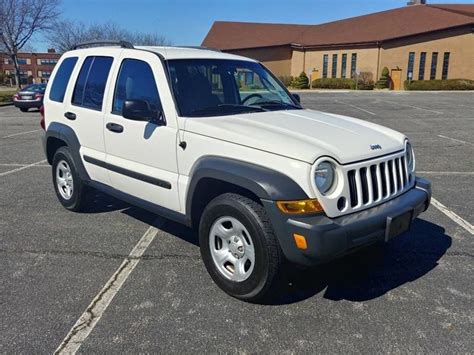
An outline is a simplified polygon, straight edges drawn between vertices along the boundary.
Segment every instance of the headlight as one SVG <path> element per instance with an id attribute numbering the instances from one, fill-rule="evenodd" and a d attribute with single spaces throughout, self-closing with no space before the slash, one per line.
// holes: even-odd
<path id="1" fill-rule="evenodd" d="M 334 183 L 335 177 L 335 170 L 333 164 L 327 161 L 323 161 L 316 167 L 315 174 L 315 183 L 318 189 L 322 194 L 326 194 L 332 187 Z"/>
<path id="2" fill-rule="evenodd" d="M 414 171 L 414 163 L 415 159 L 413 149 L 410 143 L 408 142 L 407 141 L 406 148 L 406 157 L 408 169 L 410 173 Z"/>

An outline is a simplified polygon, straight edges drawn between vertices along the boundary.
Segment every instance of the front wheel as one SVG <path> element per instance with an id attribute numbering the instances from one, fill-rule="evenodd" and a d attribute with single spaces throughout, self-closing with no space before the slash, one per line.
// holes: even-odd
<path id="1" fill-rule="evenodd" d="M 265 298 L 272 286 L 281 268 L 283 256 L 270 222 L 263 207 L 255 201 L 237 194 L 227 193 L 213 199 L 205 209 L 202 216 L 199 231 L 200 248 L 202 257 L 208 272 L 219 287 L 231 296 L 251 302 L 258 302 Z"/>

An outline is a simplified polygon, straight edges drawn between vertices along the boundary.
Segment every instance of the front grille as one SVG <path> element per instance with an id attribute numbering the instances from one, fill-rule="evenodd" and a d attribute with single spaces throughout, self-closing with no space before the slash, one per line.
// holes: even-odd
<path id="1" fill-rule="evenodd" d="M 398 194 L 408 187 L 409 178 L 407 175 L 406 161 L 404 156 L 399 156 L 385 161 L 374 164 L 367 163 L 368 165 L 349 170 L 347 173 L 349 187 L 350 207 L 355 208 L 362 206 L 368 206 L 379 201 L 388 199 Z"/>

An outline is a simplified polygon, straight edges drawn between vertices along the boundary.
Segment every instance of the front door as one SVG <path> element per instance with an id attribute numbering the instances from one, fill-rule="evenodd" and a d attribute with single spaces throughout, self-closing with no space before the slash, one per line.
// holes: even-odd
<path id="1" fill-rule="evenodd" d="M 402 70 L 400 69 L 392 69 L 391 73 L 392 85 L 392 89 L 398 91 L 402 90 Z"/>
<path id="2" fill-rule="evenodd" d="M 157 55 L 144 51 L 124 50 L 114 74 L 115 90 L 110 90 L 108 101 L 108 109 L 104 118 L 104 132 L 107 166 L 112 187 L 133 196 L 174 211 L 181 211 L 178 196 L 178 172 L 176 155 L 178 131 L 176 124 L 176 116 L 173 107 L 171 93 L 168 86 L 163 66 Z M 123 118 L 122 111 L 125 101 L 138 100 L 146 103 L 155 116 L 164 117 L 164 125 L 151 121 Z"/>

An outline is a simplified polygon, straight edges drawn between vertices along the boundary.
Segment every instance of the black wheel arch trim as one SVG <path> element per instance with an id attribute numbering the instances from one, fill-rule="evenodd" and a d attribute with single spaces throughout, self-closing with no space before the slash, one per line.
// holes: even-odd
<path id="1" fill-rule="evenodd" d="M 186 210 L 187 214 L 191 213 L 192 202 L 196 187 L 201 180 L 205 178 L 210 178 L 230 183 L 250 191 L 260 199 L 273 200 L 299 200 L 308 199 L 307 195 L 299 185 L 289 177 L 278 171 L 250 163 L 234 159 L 215 156 L 206 156 L 199 159 L 193 167 L 190 173 L 190 181 L 186 196 Z"/>
<path id="2" fill-rule="evenodd" d="M 62 141 L 67 145 L 74 160 L 74 164 L 81 179 L 88 182 L 90 178 L 85 168 L 80 155 L 80 150 L 81 146 L 76 134 L 74 130 L 70 127 L 61 123 L 57 122 L 50 123 L 46 132 L 43 138 L 43 145 L 44 151 L 49 163 L 53 163 L 51 162 L 48 156 L 48 142 L 50 138 L 54 138 L 58 139 Z"/>

